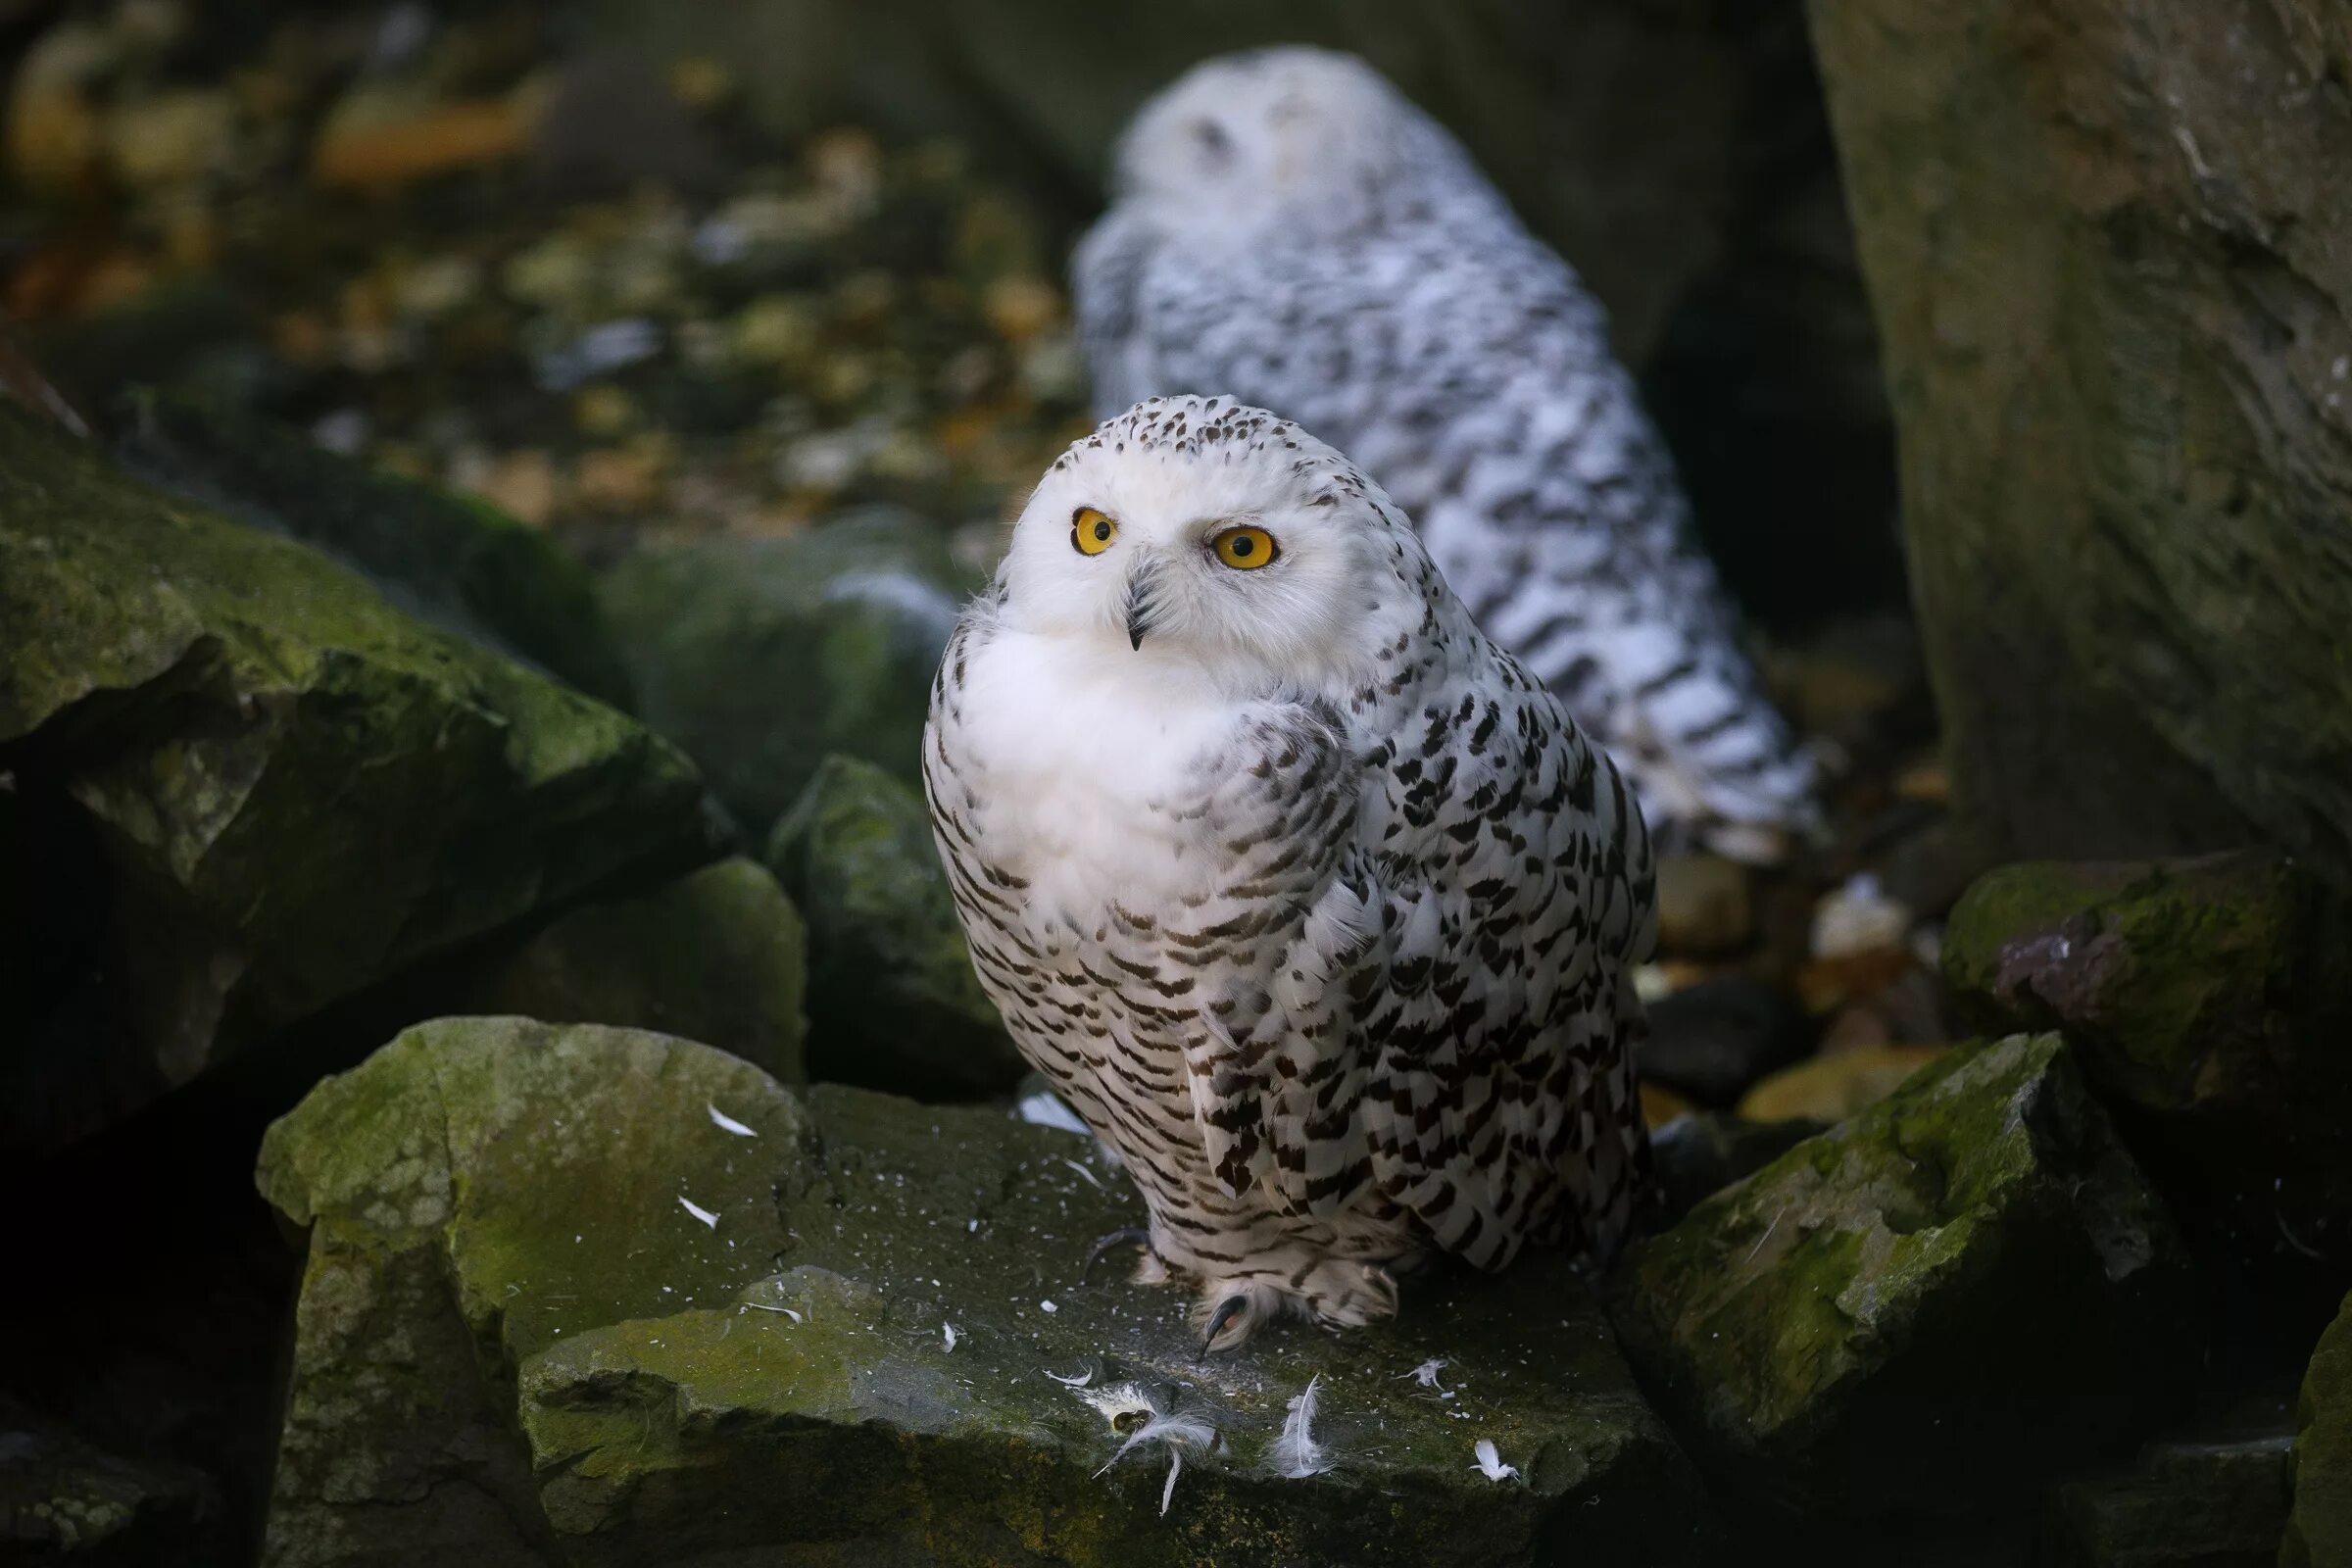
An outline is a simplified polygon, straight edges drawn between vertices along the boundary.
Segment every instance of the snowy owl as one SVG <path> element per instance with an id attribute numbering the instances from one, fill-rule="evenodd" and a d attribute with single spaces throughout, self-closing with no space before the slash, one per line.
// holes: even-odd
<path id="1" fill-rule="evenodd" d="M 1416 519 L 1432 557 L 1479 624 L 1548 684 L 1628 772 L 1661 845 L 1699 844 L 1743 860 L 1771 861 L 1815 821 L 1813 762 L 1763 695 L 1710 564 L 1697 550 L 1672 462 L 1607 343 L 1605 316 L 1568 266 L 1525 230 L 1454 140 L 1360 60 L 1316 49 L 1281 48 L 1215 59 L 1196 68 L 1141 110 L 1117 147 L 1113 206 L 1076 250 L 1072 285 L 1102 416 L 1150 394 L 1229 394 L 1275 411 L 1340 445 Z"/>
<path id="2" fill-rule="evenodd" d="M 1532 1239 L 1608 1255 L 1625 1234 L 1649 1162 L 1630 1055 L 1645 1025 L 1631 971 L 1654 939 L 1653 857 L 1626 783 L 1548 692 L 1477 629 L 1394 504 L 1345 458 L 1276 416 L 1224 399 L 1152 398 L 1082 439 L 1052 466 L 1025 507 L 995 583 L 961 617 L 934 689 L 923 761 L 933 819 L 979 975 L 1024 1053 L 1125 1161 L 1150 1211 L 1144 1274 L 1197 1288 L 1204 1348 L 1233 1345 L 1287 1309 L 1338 1326 L 1393 1313 L 1396 1274 L 1435 1252 L 1496 1269 Z"/>

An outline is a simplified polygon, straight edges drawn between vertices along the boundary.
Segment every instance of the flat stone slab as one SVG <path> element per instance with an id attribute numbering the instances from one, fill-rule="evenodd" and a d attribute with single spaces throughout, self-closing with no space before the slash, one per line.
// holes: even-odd
<path id="1" fill-rule="evenodd" d="M 1132 1190 L 1093 1141 L 979 1107 L 936 1107 L 840 1087 L 796 1093 L 717 1051 L 651 1034 L 510 1019 L 448 1019 L 412 1029 L 355 1071 L 323 1084 L 268 1138 L 261 1188 L 311 1239 L 268 1558 L 273 1564 L 417 1561 L 483 1516 L 507 1520 L 503 1563 L 1675 1563 L 1705 1558 L 1710 1515 L 1691 1471 L 1639 1395 L 1592 1297 L 1563 1261 L 1541 1257 L 1500 1277 L 1413 1280 L 1398 1324 L 1342 1336 L 1287 1325 L 1238 1352 L 1197 1364 L 1183 1297 L 1079 1268 L 1094 1237 L 1143 1218 Z M 1282 1445 L 1294 1400 L 1313 1388 L 1312 1450 Z"/>

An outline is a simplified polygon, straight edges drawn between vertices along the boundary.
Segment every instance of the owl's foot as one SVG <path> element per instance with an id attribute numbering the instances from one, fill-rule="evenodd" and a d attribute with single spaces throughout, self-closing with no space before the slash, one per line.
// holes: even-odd
<path id="1" fill-rule="evenodd" d="M 1196 1359 L 1203 1359 L 1215 1350 L 1236 1348 L 1247 1342 L 1259 1327 L 1278 1318 L 1286 1308 L 1285 1295 L 1272 1283 L 1262 1280 L 1239 1281 L 1212 1281 L 1198 1300 L 1193 1317 L 1203 1332 Z"/>
<path id="2" fill-rule="evenodd" d="M 1195 1322 L 1203 1330 L 1200 1355 L 1242 1346 L 1258 1328 L 1292 1312 L 1332 1328 L 1358 1327 L 1396 1315 L 1398 1292 L 1393 1271 L 1385 1264 L 1327 1258 L 1290 1276 L 1209 1280 L 1195 1307 Z"/>
<path id="3" fill-rule="evenodd" d="M 1151 1233 L 1147 1227 L 1135 1226 L 1113 1230 L 1097 1239 L 1090 1249 L 1081 1269 L 1078 1284 L 1085 1284 L 1104 1254 L 1122 1246 L 1140 1247 L 1144 1250 L 1146 1262 L 1139 1265 L 1139 1281 L 1143 1283 L 1157 1283 L 1164 1273 L 1151 1280 L 1140 1280 L 1142 1269 L 1157 1261 L 1152 1248 Z"/>

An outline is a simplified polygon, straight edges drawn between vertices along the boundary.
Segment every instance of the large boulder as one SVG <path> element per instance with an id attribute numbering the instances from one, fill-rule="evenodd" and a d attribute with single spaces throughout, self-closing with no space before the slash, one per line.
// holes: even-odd
<path id="1" fill-rule="evenodd" d="M 911 782 L 919 776 L 919 749 L 932 676 L 962 604 L 979 583 L 954 564 L 942 529 L 912 514 L 877 507 L 781 539 L 720 539 L 648 549 L 616 563 L 602 579 L 601 600 L 619 636 L 647 721 L 677 741 L 702 764 L 719 798 L 748 825 L 769 824 L 792 805 L 829 752 L 863 758 Z"/>
<path id="2" fill-rule="evenodd" d="M 24 962 L 7 966 L 0 993 L 16 1034 L 0 1060 L 0 1148 L 52 1147 L 114 1119 L 325 1006 L 622 872 L 683 868 L 710 854 L 701 782 L 686 757 L 618 712 L 405 615 L 355 574 L 304 546 L 166 497 L 114 471 L 96 455 L 0 404 L 0 925 Z"/>
<path id="3" fill-rule="evenodd" d="M 2340 881 L 2352 876 L 2352 721 L 2342 651 L 2352 593 L 2352 214 L 2341 173 L 2352 162 L 2352 32 L 2332 0 L 2073 0 L 1950 6 L 1932 0 L 1814 0 L 1810 13 L 1895 407 L 1914 593 L 1950 755 L 1955 797 L 1993 858 L 2196 853 L 2267 837 Z"/>
<path id="4" fill-rule="evenodd" d="M 845 1088 L 794 1093 L 721 1053 L 646 1033 L 454 1018 L 415 1028 L 275 1125 L 261 1156 L 264 1194 L 310 1241 L 266 1560 L 278 1568 L 328 1563 L 837 1564 L 1516 1563 L 1576 1557 L 1636 1564 L 1705 1560 L 1708 1513 L 1689 1469 L 1636 1393 L 1592 1299 L 1563 1259 L 1535 1257 L 1498 1279 L 1419 1281 L 1401 1323 L 1341 1336 L 1281 1328 L 1238 1353 L 1197 1362 L 1185 1300 L 1163 1289 L 1077 1279 L 1091 1239 L 1141 1217 L 1131 1187 L 1088 1141 L 981 1108 L 932 1107 Z M 1292 1403 L 1311 1388 L 1319 1473 L 1290 1475 L 1274 1449 Z"/>
<path id="5" fill-rule="evenodd" d="M 1956 1006 L 1979 1028 L 2064 1030 L 2092 1083 L 2121 1110 L 2155 1171 L 2184 1198 L 2259 1204 L 2261 1240 L 2280 1243 L 2276 1214 L 2306 1250 L 2336 1248 L 2324 1217 L 2352 1217 L 2352 1074 L 2345 1071 L 2352 1029 L 2352 906 L 2304 867 L 2267 855 L 2230 855 L 2179 862 L 2031 862 L 2004 867 L 1979 880 L 1953 908 L 1941 950 L 1942 970 Z"/>
<path id="6" fill-rule="evenodd" d="M 2041 1035 L 1953 1052 L 1870 1110 L 1791 1150 L 1639 1249 L 1612 1293 L 1622 1344 L 1680 1429 L 1735 1488 L 1783 1508 L 1850 1521 L 1908 1511 L 1948 1518 L 1976 1513 L 2132 1434 L 2176 1396 L 2200 1348 L 2191 1276 L 2178 1236 L 2055 1037 Z"/>
<path id="7" fill-rule="evenodd" d="M 144 393 L 128 398 L 114 450 L 125 466 L 150 482 L 257 526 L 302 540 L 365 574 L 390 601 L 420 618 L 554 676 L 616 708 L 631 707 L 630 687 L 596 602 L 593 579 L 551 536 L 477 503 L 371 469 L 319 447 L 296 431 L 192 396 Z"/>
<path id="8" fill-rule="evenodd" d="M 2292 1504 L 2279 1568 L 2327 1568 L 2352 1560 L 2352 1298 L 2347 1298 L 2342 1311 L 2320 1339 L 2302 1382 L 2292 1458 Z"/>
<path id="9" fill-rule="evenodd" d="M 734 857 L 638 897 L 602 901 L 567 911 L 510 955 L 501 955 L 466 992 L 466 1010 L 654 1030 L 718 1047 L 787 1083 L 804 1082 L 808 958 L 805 923 L 770 872 L 756 860 Z"/>
<path id="10" fill-rule="evenodd" d="M 767 860 L 806 912 L 808 928 L 811 1076 L 926 1099 L 967 1099 L 1005 1092 L 1021 1079 L 1025 1066 L 977 978 L 920 792 L 871 763 L 838 756 L 827 758 L 794 808 L 777 823 L 766 850 Z"/>

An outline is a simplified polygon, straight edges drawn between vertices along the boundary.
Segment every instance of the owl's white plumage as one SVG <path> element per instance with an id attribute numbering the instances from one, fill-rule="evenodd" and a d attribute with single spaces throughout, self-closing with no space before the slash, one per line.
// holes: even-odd
<path id="1" fill-rule="evenodd" d="M 1292 1306 L 1343 1325 L 1394 1310 L 1394 1274 L 1436 1250 L 1498 1267 L 1531 1239 L 1611 1250 L 1626 1228 L 1647 1156 L 1629 1057 L 1642 1018 L 1630 972 L 1654 937 L 1651 851 L 1627 787 L 1546 690 L 1478 630 L 1392 502 L 1347 460 L 1284 420 L 1227 400 L 1151 399 L 1078 443 L 1047 473 L 1022 513 L 996 582 L 958 623 L 935 688 L 923 761 L 935 825 L 979 974 L 1023 1052 L 1124 1160 L 1150 1209 L 1152 1265 L 1199 1286 L 1204 1314 L 1239 1304 L 1224 1341 Z M 1261 530 L 1250 570 L 1222 560 L 1215 541 L 1236 526 Z"/>
<path id="2" fill-rule="evenodd" d="M 1607 343 L 1605 317 L 1565 263 L 1527 232 L 1454 140 L 1360 60 L 1324 51 L 1289 47 L 1221 58 L 1197 68 L 1140 111 L 1118 147 L 1114 206 L 1079 246 L 1071 278 L 1102 415 L 1152 394 L 1227 393 L 1294 419 L 1346 449 L 1416 520 L 1433 557 L 1480 624 L 1546 681 L 1633 777 L 1653 830 L 1751 860 L 1777 858 L 1789 830 L 1814 823 L 1815 765 L 1762 693 L 1709 562 L 1698 552 L 1673 465 Z"/>

